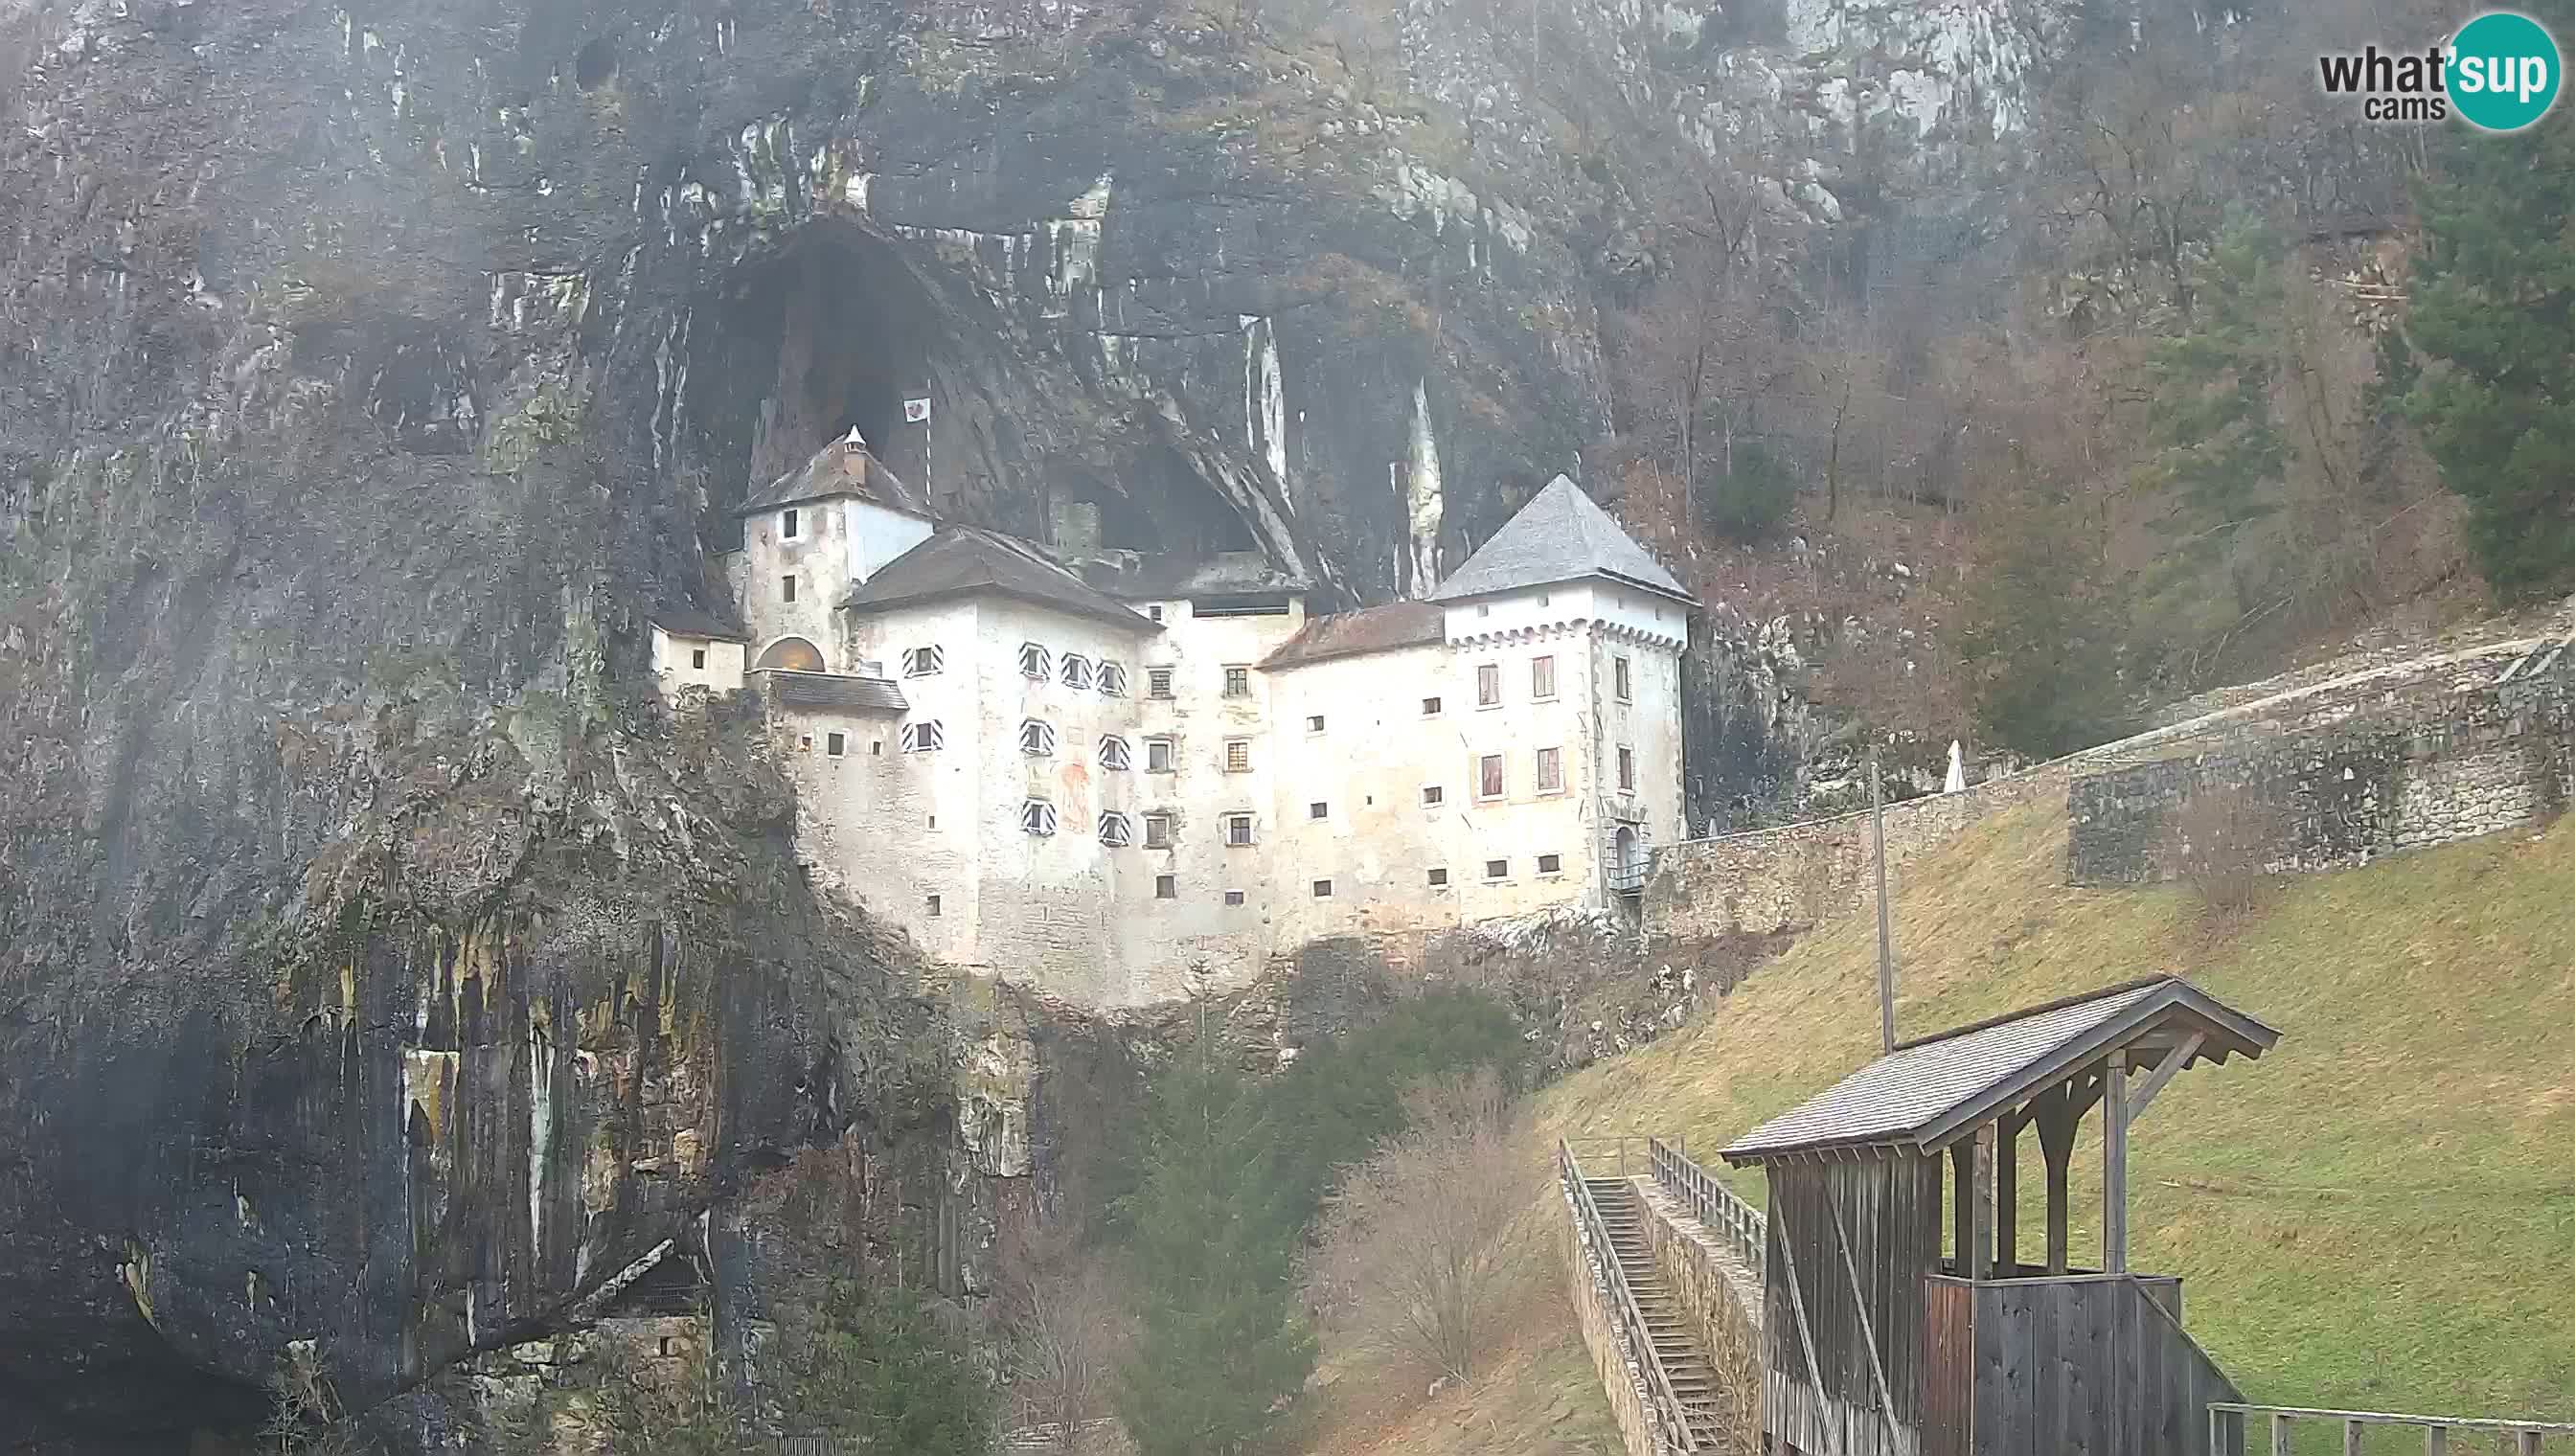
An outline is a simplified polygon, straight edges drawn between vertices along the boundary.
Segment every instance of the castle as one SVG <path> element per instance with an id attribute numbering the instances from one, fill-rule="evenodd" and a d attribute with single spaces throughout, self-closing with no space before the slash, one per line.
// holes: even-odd
<path id="1" fill-rule="evenodd" d="M 1682 836 L 1679 661 L 1695 599 L 1573 484 L 1559 475 L 1425 600 L 1309 617 L 1309 582 L 1253 552 L 1188 560 L 1115 551 L 1080 556 L 939 517 L 852 434 L 742 504 L 743 545 L 724 557 L 743 626 L 689 610 L 653 614 L 653 662 L 666 695 L 755 689 L 800 794 L 799 848 L 818 877 L 913 933 L 931 955 L 1095 1007 L 1140 1006 L 1184 995 L 1194 966 L 1223 986 L 1246 983 L 1275 955 L 1327 936 L 1401 937 L 1558 906 L 1604 907 L 1641 885 L 1649 847 Z"/>

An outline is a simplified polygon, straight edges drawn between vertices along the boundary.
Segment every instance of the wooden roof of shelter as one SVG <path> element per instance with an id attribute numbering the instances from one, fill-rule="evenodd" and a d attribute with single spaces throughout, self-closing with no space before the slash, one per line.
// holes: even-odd
<path id="1" fill-rule="evenodd" d="M 2135 1062 L 2184 1053 L 2159 1076 L 2205 1060 L 2223 1063 L 2231 1054 L 2255 1058 L 2277 1041 L 2279 1032 L 2174 976 L 2161 975 L 2069 997 L 1900 1044 L 1815 1097 L 1767 1121 L 1720 1151 L 1726 1162 L 1739 1165 L 1802 1157 L 1880 1156 L 1893 1151 L 1925 1152 L 1940 1149 L 2031 1097 L 2115 1053 Z"/>

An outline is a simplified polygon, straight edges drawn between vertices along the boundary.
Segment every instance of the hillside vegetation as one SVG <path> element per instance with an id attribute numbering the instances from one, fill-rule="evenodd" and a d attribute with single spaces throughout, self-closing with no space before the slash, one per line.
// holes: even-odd
<path id="1" fill-rule="evenodd" d="M 1991 819 L 1940 854 L 1908 867 L 1896 898 L 1899 1035 L 1918 1034 L 2136 975 L 2176 971 L 2283 1031 L 2270 1055 L 2178 1077 L 2131 1140 L 2132 1268 L 2183 1275 L 2190 1328 L 2254 1401 L 2575 1420 L 2575 829 L 2518 830 L 2340 872 L 2273 882 L 2248 912 L 2219 924 L 2186 889 L 2100 890 L 2065 886 L 2063 812 L 2034 804 Z M 1863 912 L 1808 936 L 1690 1028 L 1562 1081 L 1539 1097 L 1539 1116 L 1552 1132 L 1654 1131 L 1684 1135 L 1706 1162 L 1723 1142 L 1860 1065 L 1876 1052 L 1872 922 Z M 2098 1138 L 2077 1149 L 2075 1256 L 2090 1259 L 2097 1238 Z M 1757 1200 L 1758 1178 L 1736 1179 Z"/>

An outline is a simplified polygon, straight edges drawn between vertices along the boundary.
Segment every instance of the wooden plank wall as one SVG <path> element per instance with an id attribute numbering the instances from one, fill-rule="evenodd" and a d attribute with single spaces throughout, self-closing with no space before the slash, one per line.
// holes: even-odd
<path id="1" fill-rule="evenodd" d="M 1974 1290 L 1966 1281 L 1937 1277 L 1925 1280 L 1921 1388 L 1923 1428 L 1921 1456 L 1970 1456 L 1972 1399 L 1974 1387 L 1973 1324 Z"/>
<path id="2" fill-rule="evenodd" d="M 1764 1406 L 1772 1432 L 1804 1452 L 1852 1456 L 1914 1456 L 1920 1445 L 1924 1278 L 1938 1269 L 1942 1188 L 1939 1159 L 1901 1156 L 1863 1161 L 1773 1164 L 1771 1168 L 1764 1331 L 1769 1355 Z M 1805 1353 L 1808 1338 L 1814 1350 L 1811 1370 Z M 1807 1333 L 1799 1334 L 1800 1304 Z"/>
<path id="3" fill-rule="evenodd" d="M 2122 1277 L 2032 1279 L 1958 1287 L 1972 1294 L 1972 1451 L 1977 1456 L 2206 1456 L 2208 1402 L 2238 1399 L 2233 1385 L 2140 1285 Z M 1934 1383 L 1952 1379 L 1944 1372 L 1932 1373 Z"/>

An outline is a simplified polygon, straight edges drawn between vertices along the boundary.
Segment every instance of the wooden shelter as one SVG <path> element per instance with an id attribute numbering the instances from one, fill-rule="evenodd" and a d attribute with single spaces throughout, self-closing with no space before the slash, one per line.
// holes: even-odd
<path id="1" fill-rule="evenodd" d="M 1721 1150 L 1727 1163 L 1763 1167 L 1769 1191 L 1765 1260 L 1766 1428 L 1779 1446 L 1814 1456 L 2161 1456 L 2207 1450 L 2206 1402 L 2242 1396 L 2182 1329 L 2179 1281 L 2127 1270 L 2127 1130 L 2178 1072 L 2194 1064 L 2260 1055 L 2279 1033 L 2177 978 L 2160 977 L 2107 988 L 1908 1042 Z M 2076 1126 L 2098 1105 L 2103 1127 L 2101 1268 L 2075 1267 L 2068 1224 L 2068 1186 Z M 2022 1131 L 2034 1128 L 2046 1187 L 2042 1254 L 2024 1263 L 2017 1197 Z"/>

